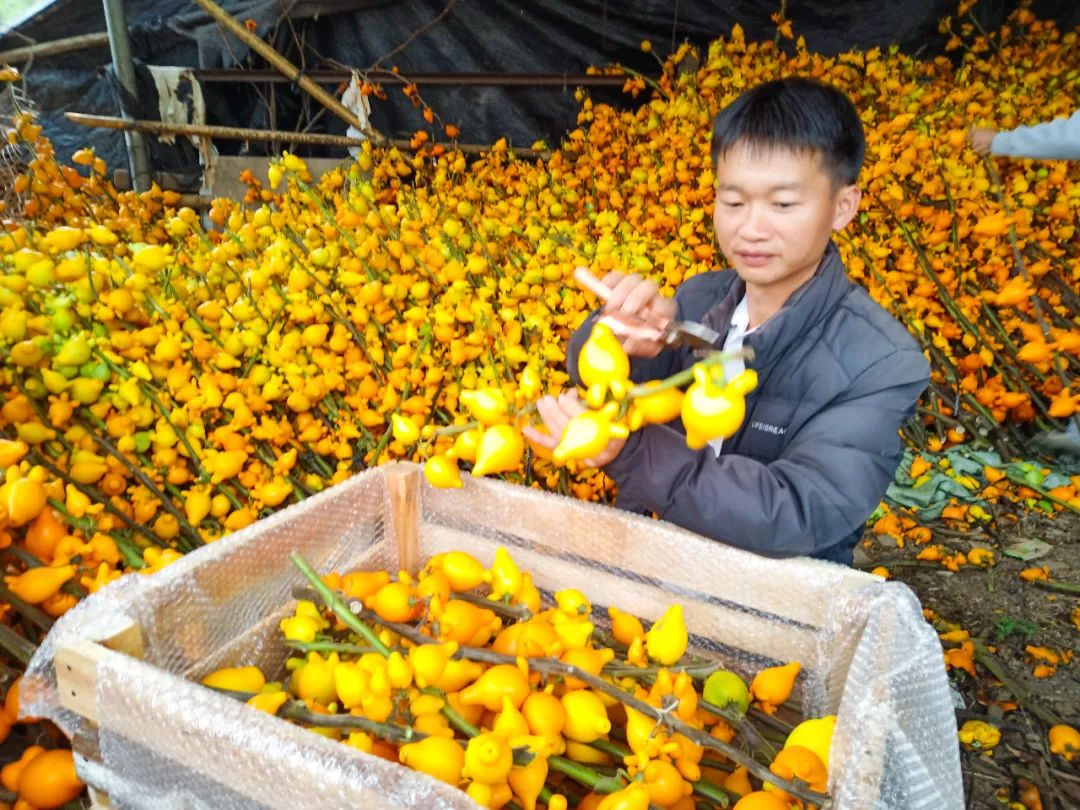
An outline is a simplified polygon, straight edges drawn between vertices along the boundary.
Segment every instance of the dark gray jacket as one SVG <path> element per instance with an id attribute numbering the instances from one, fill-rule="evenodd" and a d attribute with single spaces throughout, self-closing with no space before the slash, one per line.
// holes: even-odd
<path id="1" fill-rule="evenodd" d="M 851 564 L 853 551 L 867 516 L 876 508 L 900 461 L 902 449 L 898 433 L 928 383 L 929 366 L 915 340 L 899 322 L 848 279 L 835 246 L 831 244 L 815 276 L 793 294 L 780 311 L 744 339 L 755 355 L 747 365 L 759 373 L 759 386 L 747 398 L 747 416 L 739 432 L 724 442 L 718 458 L 710 446 L 698 451 L 687 448 L 681 420 L 633 432 L 619 456 L 604 469 L 620 487 L 616 505 L 633 512 L 655 512 L 664 519 L 711 538 L 770 556 L 806 555 Z M 734 310 L 746 287 L 733 270 L 701 274 L 681 284 L 676 295 L 679 319 L 701 322 L 726 336 Z M 631 377 L 637 382 L 666 377 L 690 366 L 696 359 L 689 349 L 671 349 L 649 360 L 634 359 Z M 570 377 L 578 384 L 577 357 L 591 328 L 595 313 L 572 335 L 567 355 Z"/>

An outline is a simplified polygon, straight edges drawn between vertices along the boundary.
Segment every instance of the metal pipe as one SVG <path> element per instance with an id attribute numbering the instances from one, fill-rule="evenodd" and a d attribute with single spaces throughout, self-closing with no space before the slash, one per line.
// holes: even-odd
<path id="1" fill-rule="evenodd" d="M 371 80 L 398 82 L 402 84 L 411 83 L 421 86 L 463 86 L 552 87 L 602 86 L 621 87 L 629 76 L 621 75 L 615 76 L 578 73 L 547 74 L 466 72 L 462 73 L 419 73 L 395 74 L 391 71 L 377 70 L 363 73 Z M 211 83 L 259 82 L 290 83 L 292 80 L 272 70 L 260 69 L 196 69 L 191 72 L 200 82 Z M 348 70 L 318 69 L 306 71 L 304 75 L 317 83 L 332 84 L 351 80 L 352 73 Z"/>
<path id="2" fill-rule="evenodd" d="M 104 10 L 111 55 L 115 72 L 121 85 L 132 98 L 139 99 L 123 0 L 104 0 Z M 133 186 L 136 191 L 145 191 L 151 187 L 151 173 L 146 139 L 141 132 L 130 130 L 125 132 L 125 138 L 133 179 Z M 129 120 L 135 117 L 121 98 L 122 115 Z"/>

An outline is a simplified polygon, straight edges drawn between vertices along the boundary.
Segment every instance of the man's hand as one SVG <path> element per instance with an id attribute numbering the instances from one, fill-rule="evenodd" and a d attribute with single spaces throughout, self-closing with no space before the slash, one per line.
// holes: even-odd
<path id="1" fill-rule="evenodd" d="M 655 283 L 636 275 L 625 275 L 613 270 L 605 276 L 601 283 L 610 290 L 601 313 L 601 319 L 610 323 L 622 346 L 630 357 L 654 358 L 666 345 L 652 334 L 662 332 L 676 316 L 677 308 L 674 299 L 662 295 Z"/>
<path id="2" fill-rule="evenodd" d="M 968 133 L 968 139 L 974 151 L 980 155 L 984 156 L 990 154 L 993 139 L 998 134 L 998 130 L 990 128 L 977 127 L 973 126 Z"/>
<path id="3" fill-rule="evenodd" d="M 562 393 L 558 398 L 548 395 L 537 401 L 537 410 L 549 433 L 543 433 L 531 426 L 524 427 L 523 433 L 530 442 L 550 450 L 554 449 L 559 443 L 567 424 L 571 418 L 587 410 L 580 400 L 576 389 Z M 588 467 L 600 468 L 614 460 L 625 444 L 626 439 L 612 439 L 604 450 L 595 456 L 583 461 Z"/>

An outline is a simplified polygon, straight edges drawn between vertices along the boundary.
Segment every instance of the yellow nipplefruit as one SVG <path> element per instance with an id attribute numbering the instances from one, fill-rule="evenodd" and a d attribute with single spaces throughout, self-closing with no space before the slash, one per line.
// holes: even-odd
<path id="1" fill-rule="evenodd" d="M 646 651 L 650 658 L 668 667 L 677 662 L 685 652 L 688 644 L 688 633 L 683 618 L 683 610 L 681 605 L 671 605 L 662 618 L 652 626 L 646 634 Z"/>
<path id="2" fill-rule="evenodd" d="M 1070 762 L 1076 757 L 1080 757 L 1080 734 L 1075 727 L 1063 724 L 1052 726 L 1048 733 L 1048 740 L 1051 752 L 1061 756 Z"/>
<path id="3" fill-rule="evenodd" d="M 829 715 L 824 717 L 806 720 L 795 727 L 786 740 L 785 746 L 801 746 L 816 753 L 828 770 L 829 766 L 831 745 L 836 723 L 836 715 Z"/>
<path id="4" fill-rule="evenodd" d="M 492 667 L 486 671 L 472 684 L 461 692 L 461 702 L 467 705 L 480 705 L 492 712 L 498 711 L 502 706 L 503 698 L 508 697 L 515 708 L 519 708 L 530 692 L 528 681 L 519 667 L 509 664 L 499 664 Z"/>
<path id="5" fill-rule="evenodd" d="M 645 631 L 641 621 L 631 614 L 622 611 L 615 607 L 608 607 L 608 614 L 611 620 L 611 631 L 616 640 L 627 647 L 638 637 L 644 635 Z"/>
<path id="6" fill-rule="evenodd" d="M 435 454 L 424 463 L 424 474 L 427 481 L 433 486 L 440 488 L 463 488 L 463 483 L 458 466 L 455 461 L 442 454 Z"/>
<path id="7" fill-rule="evenodd" d="M 771 714 L 790 697 L 797 677 L 801 669 L 801 663 L 794 661 L 782 666 L 767 668 L 759 672 L 752 681 L 750 689 L 751 696 L 759 707 L 767 713 Z"/>
<path id="8" fill-rule="evenodd" d="M 336 694 L 334 671 L 338 663 L 338 657 L 336 653 L 332 653 L 326 660 L 316 652 L 311 652 L 307 659 L 292 675 L 292 689 L 295 695 L 303 700 L 309 700 L 314 701 L 325 706 L 334 701 Z"/>
<path id="9" fill-rule="evenodd" d="M 8 589 L 22 600 L 33 605 L 40 604 L 58 592 L 63 585 L 74 577 L 77 570 L 74 565 L 63 565 L 58 567 L 39 567 L 30 569 L 16 576 L 8 576 L 4 578 Z"/>
<path id="10" fill-rule="evenodd" d="M 531 693 L 524 702 L 521 708 L 522 713 L 529 727 L 531 734 L 543 737 L 550 741 L 557 740 L 562 734 L 566 718 L 566 714 L 561 701 L 548 691 Z"/>
<path id="11" fill-rule="evenodd" d="M 506 781 L 513 763 L 513 754 L 505 738 L 492 733 L 484 733 L 471 738 L 466 748 L 462 776 L 484 784 L 498 784 Z"/>
<path id="12" fill-rule="evenodd" d="M 647 810 L 650 800 L 650 795 L 646 785 L 640 782 L 633 782 L 624 788 L 608 795 L 601 800 L 596 810 Z"/>
<path id="13" fill-rule="evenodd" d="M 443 737 L 430 736 L 418 742 L 402 746 L 399 752 L 399 758 L 402 763 L 413 769 L 427 774 L 446 783 L 456 786 L 461 780 L 466 754 L 459 743 L 454 740 Z"/>
<path id="14" fill-rule="evenodd" d="M 456 641 L 443 644 L 428 644 L 415 646 L 409 651 L 408 660 L 412 668 L 416 686 L 422 689 L 437 684 L 451 658 L 456 653 L 458 646 Z"/>
<path id="15" fill-rule="evenodd" d="M 458 551 L 452 551 L 437 555 L 429 561 L 429 568 L 440 570 L 447 576 L 451 589 L 456 592 L 468 591 L 482 584 L 485 578 L 485 570 L 482 564 L 474 557 L 466 552 Z"/>
<path id="16" fill-rule="evenodd" d="M 265 692 L 255 695 L 246 701 L 246 704 L 258 710 L 274 716 L 288 700 L 289 696 L 287 692 L 280 690 L 275 692 Z"/>
<path id="17" fill-rule="evenodd" d="M 519 467 L 524 450 L 524 438 L 516 428 L 507 424 L 498 424 L 485 430 L 480 439 L 477 451 L 476 461 L 471 474 L 476 477 L 498 473 L 515 471 Z"/>
<path id="18" fill-rule="evenodd" d="M 205 685 L 214 688 L 242 692 L 259 692 L 266 683 L 265 677 L 259 668 L 254 666 L 246 666 L 244 667 L 233 667 L 220 669 L 204 677 L 201 682 Z"/>
<path id="19" fill-rule="evenodd" d="M 590 743 L 607 734 L 612 729 L 605 706 L 596 694 L 588 690 L 576 690 L 566 693 L 561 699 L 565 717 L 563 733 L 568 739 L 582 743 Z"/>

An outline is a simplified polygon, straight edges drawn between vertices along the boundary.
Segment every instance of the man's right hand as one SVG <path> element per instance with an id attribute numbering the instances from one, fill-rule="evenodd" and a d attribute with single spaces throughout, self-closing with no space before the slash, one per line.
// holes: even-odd
<path id="1" fill-rule="evenodd" d="M 985 156 L 990 154 L 994 137 L 999 133 L 996 129 L 973 126 L 968 133 L 968 139 L 973 149 L 977 154 Z"/>
<path id="2" fill-rule="evenodd" d="M 613 270 L 603 278 L 602 283 L 609 291 L 601 312 L 601 320 L 610 323 L 624 350 L 632 357 L 652 358 L 667 346 L 655 336 L 664 330 L 677 315 L 677 306 L 673 298 L 662 295 L 656 284 L 637 275 L 626 275 Z"/>

